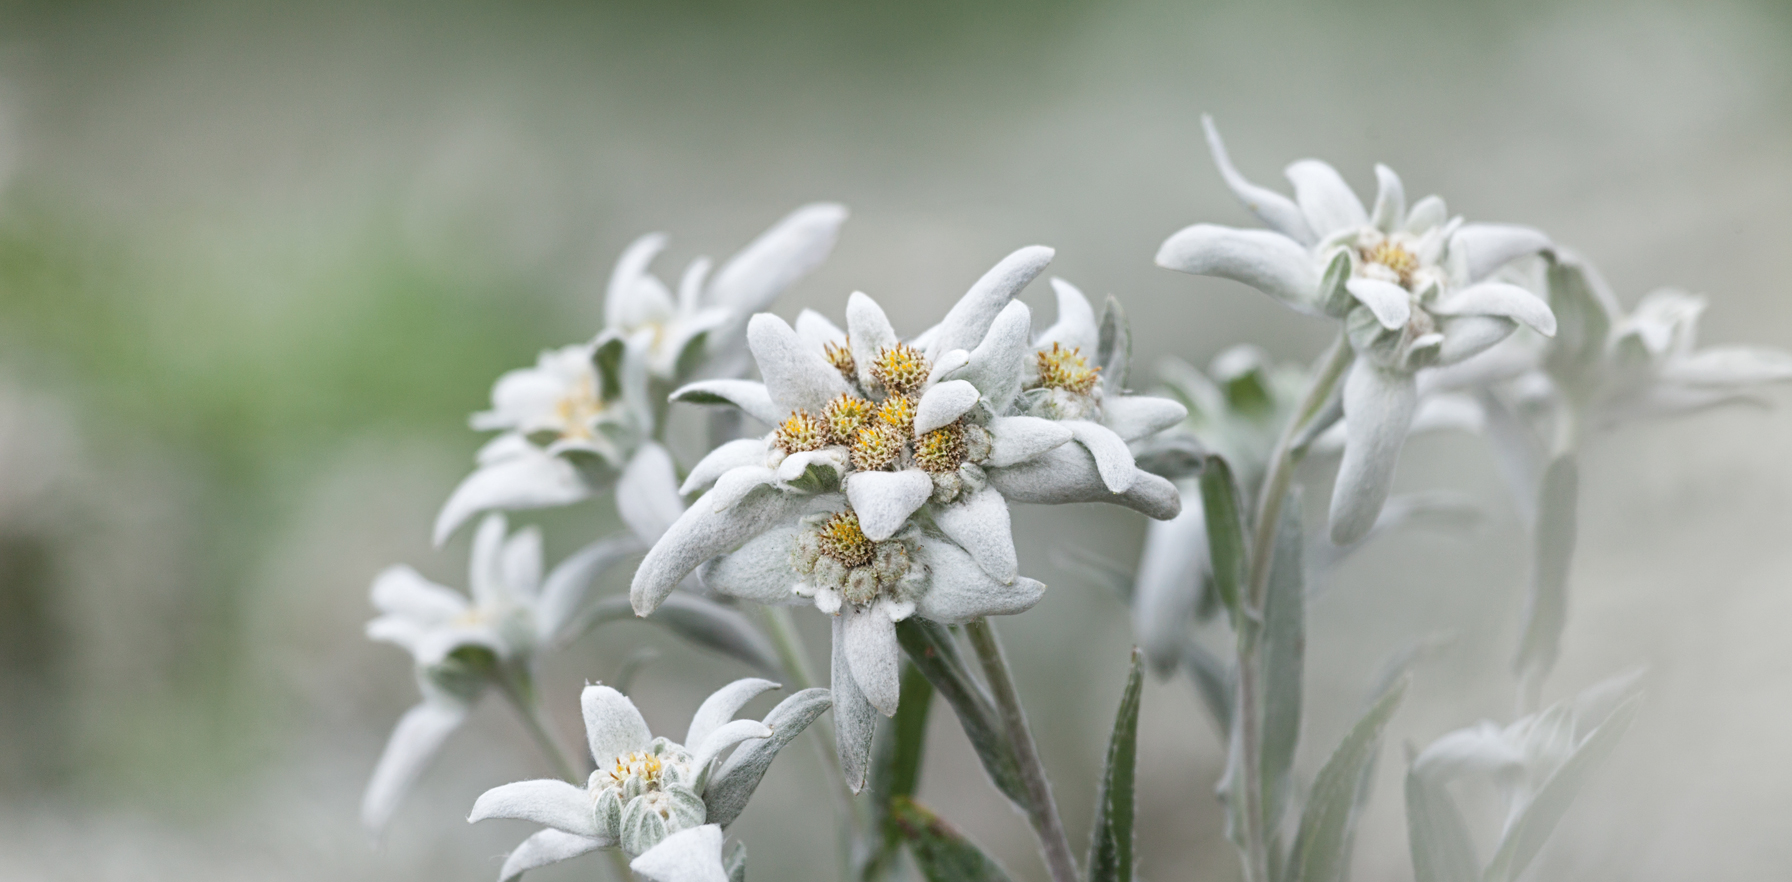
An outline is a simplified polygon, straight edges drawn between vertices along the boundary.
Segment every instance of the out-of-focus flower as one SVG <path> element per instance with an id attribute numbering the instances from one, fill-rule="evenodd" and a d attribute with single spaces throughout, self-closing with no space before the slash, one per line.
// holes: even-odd
<path id="1" fill-rule="evenodd" d="M 741 330 L 747 315 L 768 305 L 783 290 L 815 268 L 831 250 L 847 211 L 837 204 L 819 203 L 799 208 L 745 247 L 711 277 L 708 259 L 698 258 L 685 273 L 676 298 L 647 268 L 667 240 L 662 233 L 641 237 L 624 252 L 611 277 L 605 302 L 606 327 L 590 342 L 542 352 L 535 367 L 507 371 L 493 387 L 491 408 L 470 418 L 475 430 L 502 432 L 477 453 L 477 468 L 458 485 L 438 515 L 433 536 L 439 545 L 471 516 L 489 509 L 515 510 L 569 505 L 606 491 L 639 446 L 657 437 L 666 384 L 699 375 L 730 375 L 744 369 Z"/>
<path id="2" fill-rule="evenodd" d="M 531 526 L 506 537 L 506 519 L 494 513 L 482 522 L 473 540 L 469 577 L 470 597 L 431 582 L 407 566 L 395 566 L 381 573 L 372 587 L 372 600 L 381 615 L 367 625 L 368 637 L 402 646 L 412 654 L 424 700 L 405 714 L 391 736 L 364 794 L 362 822 L 375 833 L 384 827 L 402 797 L 448 735 L 461 724 L 474 702 L 496 678 L 526 673 L 537 651 L 557 640 L 583 602 L 588 586 L 608 567 L 644 547 L 632 536 L 613 537 L 588 545 L 543 576 L 541 533 Z"/>
<path id="3" fill-rule="evenodd" d="M 1243 230 L 1206 224 L 1191 226 L 1166 239 L 1156 257 L 1160 265 L 1185 272 L 1229 278 L 1249 284 L 1301 311 L 1341 320 L 1357 357 L 1344 383 L 1343 404 L 1349 430 L 1331 506 L 1331 537 L 1340 544 L 1356 541 L 1369 531 L 1388 494 L 1397 457 L 1419 399 L 1415 375 L 1420 368 L 1456 363 L 1485 350 L 1512 334 L 1522 324 L 1548 336 L 1556 331 L 1548 304 L 1528 290 L 1490 277 L 1508 262 L 1550 248 L 1549 239 L 1534 229 L 1512 225 L 1468 224 L 1448 216 L 1443 200 L 1431 195 L 1407 208 L 1402 180 L 1388 167 L 1376 166 L 1380 188 L 1372 211 L 1366 209 L 1332 166 L 1317 160 L 1300 160 L 1285 170 L 1296 191 L 1294 200 L 1248 182 L 1231 164 L 1211 120 L 1204 120 L 1215 161 L 1231 190 L 1272 230 Z"/>
<path id="4" fill-rule="evenodd" d="M 708 866 L 708 841 L 714 839 L 716 868 L 720 867 L 720 827 L 734 821 L 777 752 L 829 706 L 826 689 L 804 690 L 781 703 L 762 721 L 732 719 L 743 705 L 778 684 L 759 679 L 741 679 L 707 697 L 694 716 L 682 744 L 652 734 L 629 698 L 603 684 L 586 687 L 581 698 L 589 749 L 596 766 L 583 788 L 561 780 L 536 780 L 508 784 L 488 790 L 476 800 L 468 821 L 503 818 L 533 821 L 548 827 L 525 840 L 506 860 L 499 879 L 511 879 L 525 871 L 610 846 L 644 862 L 640 869 L 651 877 L 676 879 L 712 877 L 688 874 L 694 866 Z M 674 839 L 675 834 L 707 827 L 715 832 Z M 655 848 L 671 842 L 671 853 Z"/>
<path id="5" fill-rule="evenodd" d="M 1139 473 L 1118 493 L 1104 480 L 1101 464 L 1083 447 L 1057 458 L 1076 432 L 1053 420 L 1013 413 L 1035 359 L 1028 309 L 1012 297 L 1043 269 L 1053 252 L 1037 247 L 1018 250 L 986 274 L 935 327 L 904 343 L 871 297 L 855 293 L 848 302 L 846 332 L 810 311 L 792 328 L 773 315 L 757 315 L 749 323 L 748 342 L 764 381 L 720 380 L 691 384 L 673 396 L 678 400 L 731 404 L 777 429 L 763 438 L 730 442 L 697 463 L 682 489 L 687 493 L 714 485 L 681 516 L 638 568 L 631 590 L 637 613 L 648 614 L 689 572 L 714 559 L 700 574 L 713 590 L 768 603 L 810 602 L 834 617 L 834 714 L 843 764 L 855 789 L 863 783 L 876 709 L 891 715 L 898 704 L 899 658 L 894 624 L 912 614 L 947 623 L 1022 611 L 1037 602 L 1045 586 L 1019 576 L 1007 502 L 1115 501 L 1160 517 L 1174 516 L 1178 503 L 1173 486 L 1155 475 Z"/>

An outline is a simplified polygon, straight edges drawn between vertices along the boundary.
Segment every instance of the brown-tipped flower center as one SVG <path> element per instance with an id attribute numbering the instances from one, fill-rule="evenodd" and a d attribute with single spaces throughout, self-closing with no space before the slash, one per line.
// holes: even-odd
<path id="1" fill-rule="evenodd" d="M 775 443 L 786 455 L 801 452 L 817 450 L 827 445 L 830 439 L 827 425 L 822 421 L 799 409 L 777 428 Z"/>
<path id="2" fill-rule="evenodd" d="M 915 462 L 925 471 L 936 474 L 950 472 L 957 469 L 966 459 L 965 430 L 957 422 L 923 434 L 915 444 Z"/>
<path id="3" fill-rule="evenodd" d="M 632 752 L 616 758 L 608 773 L 614 783 L 620 784 L 631 776 L 638 776 L 648 785 L 656 784 L 663 769 L 663 764 L 659 758 L 647 752 Z"/>
<path id="4" fill-rule="evenodd" d="M 873 422 L 860 427 L 854 433 L 850 447 L 852 463 L 855 469 L 868 471 L 884 469 L 896 463 L 903 451 L 904 437 L 898 430 L 881 423 Z"/>
<path id="5" fill-rule="evenodd" d="M 822 413 L 822 420 L 826 425 L 832 443 L 850 445 L 858 430 L 873 418 L 873 405 L 868 400 L 842 392 L 830 402 Z"/>
<path id="6" fill-rule="evenodd" d="M 1410 287 L 1414 274 L 1420 267 L 1420 262 L 1418 257 L 1396 242 L 1385 240 L 1363 251 L 1362 256 L 1366 262 L 1383 266 L 1394 272 L 1403 286 Z"/>
<path id="7" fill-rule="evenodd" d="M 909 437 L 912 433 L 916 409 L 916 403 L 908 397 L 892 396 L 880 404 L 877 413 L 877 419 L 880 424 L 893 430 L 903 438 Z"/>
<path id="8" fill-rule="evenodd" d="M 864 566 L 872 562 L 876 554 L 878 544 L 863 534 L 857 514 L 849 511 L 833 514 L 815 533 L 819 551 L 824 555 L 833 559 L 849 569 Z"/>
<path id="9" fill-rule="evenodd" d="M 851 382 L 857 382 L 856 365 L 850 347 L 850 337 L 845 343 L 837 344 L 830 342 L 824 343 L 824 354 L 827 360 L 843 375 Z"/>
<path id="10" fill-rule="evenodd" d="M 919 350 L 905 343 L 899 343 L 881 349 L 871 367 L 871 375 L 893 395 L 905 395 L 919 390 L 925 383 L 930 370 L 928 360 Z"/>
<path id="11" fill-rule="evenodd" d="M 1061 389 L 1079 394 L 1087 395 L 1093 390 L 1099 379 L 1100 367 L 1090 368 L 1077 346 L 1066 347 L 1054 342 L 1050 350 L 1037 352 L 1038 386 L 1044 388 Z"/>

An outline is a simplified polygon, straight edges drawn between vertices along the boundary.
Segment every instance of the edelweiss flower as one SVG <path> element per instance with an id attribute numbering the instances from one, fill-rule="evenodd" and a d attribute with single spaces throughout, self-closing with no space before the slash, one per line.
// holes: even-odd
<path id="1" fill-rule="evenodd" d="M 693 569 L 722 554 L 701 573 L 710 588 L 763 603 L 811 602 L 835 618 L 834 692 L 841 756 L 854 786 L 862 785 L 875 709 L 894 714 L 898 700 L 898 652 L 893 623 L 913 614 L 948 623 L 1025 610 L 1038 600 L 1045 586 L 1019 576 L 1007 503 L 1110 500 L 1162 517 L 1175 515 L 1175 488 L 1156 476 L 1139 474 L 1121 494 L 1108 489 L 1095 459 L 1080 447 L 1069 457 L 1055 455 L 1076 433 L 1053 420 L 1010 414 L 1034 355 L 1027 306 L 1011 300 L 1050 260 L 1051 250 L 1035 247 L 1015 252 L 984 276 L 937 326 L 907 342 L 900 340 L 873 299 L 858 293 L 849 300 L 845 333 L 815 313 L 804 313 L 795 330 L 773 315 L 754 316 L 747 341 L 765 382 L 722 380 L 692 384 L 674 395 L 677 400 L 732 404 L 776 429 L 766 437 L 723 444 L 694 468 L 682 489 L 686 493 L 714 484 L 670 529 L 638 569 L 631 590 L 637 613 L 647 614 Z"/>
<path id="2" fill-rule="evenodd" d="M 487 791 L 474 803 L 469 822 L 501 817 L 532 821 L 549 827 L 527 838 L 505 861 L 499 879 L 510 879 L 526 871 L 607 847 L 617 847 L 637 861 L 636 869 L 656 879 L 706 878 L 678 875 L 674 868 L 710 856 L 707 846 L 713 839 L 715 864 L 720 865 L 720 828 L 735 820 L 777 753 L 830 705 L 826 690 L 806 690 L 784 700 L 762 721 L 732 719 L 744 704 L 778 684 L 752 678 L 735 681 L 708 697 L 696 711 L 682 744 L 654 736 L 628 697 L 605 685 L 586 686 L 581 698 L 589 749 L 596 767 L 582 788 L 561 780 L 538 780 L 507 784 Z M 675 834 L 707 827 L 714 832 L 679 838 Z"/>
<path id="3" fill-rule="evenodd" d="M 491 409 L 471 417 L 473 429 L 503 431 L 477 453 L 478 468 L 457 487 L 438 516 L 433 536 L 439 545 L 469 517 L 483 510 L 552 507 L 580 502 L 605 490 L 639 445 L 654 436 L 658 410 L 650 403 L 666 392 L 659 384 L 705 373 L 739 373 L 739 324 L 820 263 L 830 251 L 847 212 L 839 204 L 819 203 L 799 208 L 740 251 L 711 278 L 706 257 L 694 261 L 684 275 L 677 298 L 646 269 L 667 241 L 662 233 L 641 237 L 624 252 L 610 278 L 605 304 L 606 327 L 592 342 L 542 352 L 535 367 L 506 372 L 493 387 Z"/>
<path id="4" fill-rule="evenodd" d="M 632 243 L 619 260 L 610 279 L 605 300 L 605 328 L 595 341 L 599 347 L 647 331 L 646 364 L 653 377 L 676 382 L 698 373 L 709 359 L 739 360 L 738 332 L 746 317 L 769 306 L 780 293 L 818 266 L 829 255 L 848 212 L 842 205 L 816 202 L 793 211 L 740 251 L 711 276 L 709 258 L 693 259 L 682 276 L 676 298 L 664 283 L 647 271 L 651 262 L 665 246 L 668 237 L 660 233 L 646 235 Z M 723 373 L 737 373 L 738 364 Z"/>
<path id="5" fill-rule="evenodd" d="M 463 721 L 472 704 L 503 667 L 526 669 L 537 649 L 555 641 L 578 609 L 591 582 L 608 567 L 643 547 L 633 536 L 610 537 L 571 555 L 543 579 L 541 533 L 533 526 L 506 538 L 505 519 L 491 514 L 480 525 L 472 546 L 469 579 L 471 598 L 431 582 L 406 565 L 392 567 L 377 577 L 372 589 L 373 604 L 383 613 L 366 627 L 369 638 L 397 644 L 412 653 L 425 700 L 407 712 L 394 731 L 368 785 L 362 808 L 363 823 L 375 833 L 383 828 L 397 804 L 445 738 Z"/>
<path id="6" fill-rule="evenodd" d="M 1380 188 L 1372 213 L 1365 208 L 1334 168 L 1317 160 L 1300 160 L 1285 170 L 1297 194 L 1293 200 L 1249 182 L 1233 168 L 1211 120 L 1203 118 L 1214 159 L 1232 192 L 1273 230 L 1242 230 L 1204 224 L 1188 227 L 1167 239 L 1156 256 L 1160 266 L 1197 274 L 1221 276 L 1249 284 L 1299 310 L 1342 320 L 1357 357 L 1343 388 L 1343 408 L 1350 428 L 1331 507 L 1332 538 L 1341 545 L 1361 538 L 1372 525 L 1388 493 L 1396 460 L 1418 399 L 1414 375 L 1420 368 L 1457 362 L 1493 346 L 1523 324 L 1547 336 L 1555 332 L 1555 319 L 1543 300 L 1519 286 L 1489 279 L 1509 261 L 1550 248 L 1549 239 L 1534 229 L 1510 225 L 1468 224 L 1448 216 L 1442 199 L 1430 195 L 1407 209 L 1402 182 L 1390 168 L 1376 166 Z"/>

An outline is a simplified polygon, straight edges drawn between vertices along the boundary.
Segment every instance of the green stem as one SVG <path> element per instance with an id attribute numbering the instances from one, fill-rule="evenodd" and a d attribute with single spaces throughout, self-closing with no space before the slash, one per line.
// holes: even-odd
<path id="1" fill-rule="evenodd" d="M 1027 815 L 1039 840 L 1046 865 L 1054 882 L 1077 882 L 1078 870 L 1034 740 L 997 636 L 986 619 L 978 618 L 966 625 L 966 631 L 983 667 L 1013 750 L 1028 797 Z"/>
<path id="2" fill-rule="evenodd" d="M 586 780 L 576 770 L 577 766 L 551 732 L 534 692 L 532 679 L 525 670 L 509 674 L 501 672 L 495 677 L 500 689 L 516 711 L 525 728 L 560 777 L 576 785 L 583 786 Z"/>
<path id="3" fill-rule="evenodd" d="M 1246 882 L 1269 882 L 1269 863 L 1261 761 L 1261 698 L 1259 633 L 1283 502 L 1287 494 L 1298 458 L 1293 447 L 1312 419 L 1321 411 L 1355 356 L 1344 335 L 1340 334 L 1323 360 L 1308 391 L 1278 439 L 1256 505 L 1248 586 L 1237 636 L 1237 730 L 1240 741 L 1241 803 Z"/>
<path id="4" fill-rule="evenodd" d="M 818 682 L 811 666 L 806 647 L 787 607 L 772 605 L 759 605 L 763 620 L 780 662 L 797 690 L 816 688 Z M 808 731 L 821 763 L 833 781 L 832 788 L 850 820 L 854 840 L 859 831 L 868 831 L 871 823 L 865 812 L 865 807 L 854 797 L 841 766 L 832 730 L 824 726 L 810 726 Z"/>

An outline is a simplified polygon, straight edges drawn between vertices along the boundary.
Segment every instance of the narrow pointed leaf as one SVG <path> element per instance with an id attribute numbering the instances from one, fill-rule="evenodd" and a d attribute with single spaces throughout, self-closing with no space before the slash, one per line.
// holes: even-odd
<path id="1" fill-rule="evenodd" d="M 927 725 L 934 689 L 920 669 L 911 663 L 904 666 L 901 685 L 901 700 L 896 716 L 880 725 L 881 733 L 875 747 L 869 788 L 872 794 L 873 826 L 880 838 L 874 849 L 861 866 L 858 877 L 867 882 L 886 878 L 894 866 L 903 837 L 891 814 L 891 802 L 898 797 L 913 797 L 918 785 L 925 744 Z"/>
<path id="2" fill-rule="evenodd" d="M 1265 830 L 1277 830 L 1291 790 L 1290 775 L 1301 726 L 1305 637 L 1304 540 L 1301 527 L 1301 496 L 1293 491 L 1284 506 L 1275 545 L 1264 612 L 1263 665 L 1265 689 L 1263 705 L 1261 761 L 1265 795 L 1263 802 Z"/>
<path id="3" fill-rule="evenodd" d="M 1620 704 L 1582 742 L 1568 759 L 1543 786 L 1515 821 L 1511 823 L 1500 845 L 1482 878 L 1484 882 L 1511 882 L 1521 877 L 1566 812 L 1585 781 L 1607 758 L 1631 723 L 1640 707 L 1641 696 L 1633 696 Z"/>
<path id="4" fill-rule="evenodd" d="M 891 811 L 895 823 L 909 846 L 917 866 L 929 882 L 1007 882 L 1009 876 L 994 860 L 930 810 L 908 797 L 899 797 L 892 801 Z"/>
<path id="5" fill-rule="evenodd" d="M 1100 322 L 1097 352 L 1097 360 L 1103 387 L 1109 394 L 1118 394 L 1126 388 L 1132 351 L 1132 338 L 1124 310 L 1116 298 L 1109 294 L 1106 300 Z"/>
<path id="6" fill-rule="evenodd" d="M 1134 855 L 1135 781 L 1138 725 L 1143 679 L 1143 652 L 1135 647 L 1132 654 L 1130 669 L 1108 747 L 1103 781 L 1098 795 L 1087 869 L 1089 882 L 1132 882 Z"/>
<path id="7" fill-rule="evenodd" d="M 1478 863 L 1467 827 L 1453 798 L 1440 782 L 1429 782 L 1422 777 L 1409 771 L 1405 781 L 1406 810 L 1410 851 L 1415 873 L 1415 882 L 1475 882 L 1479 878 Z"/>
<path id="8" fill-rule="evenodd" d="M 1404 697 L 1409 678 L 1402 678 L 1370 707 L 1338 746 L 1316 777 L 1301 818 L 1298 834 L 1283 877 L 1286 882 L 1343 882 L 1348 868 L 1349 847 L 1358 813 L 1363 774 L 1380 748 L 1383 730 Z"/>
<path id="9" fill-rule="evenodd" d="M 1549 672 L 1556 660 L 1561 636 L 1566 622 L 1568 579 L 1576 538 L 1578 471 L 1573 454 L 1563 454 L 1552 461 L 1544 474 L 1538 495 L 1537 518 L 1533 533 L 1533 569 L 1531 589 L 1526 605 L 1524 630 L 1514 667 L 1521 678 L 1540 678 Z"/>
<path id="10" fill-rule="evenodd" d="M 952 633 L 944 626 L 918 617 L 910 617 L 897 625 L 898 640 L 911 660 L 953 708 L 966 735 L 994 786 L 1018 806 L 1025 806 L 1026 793 L 1010 743 L 993 703 L 982 684 L 971 674 L 962 657 Z"/>
<path id="11" fill-rule="evenodd" d="M 1213 580 L 1221 601 L 1232 615 L 1235 630 L 1239 624 L 1241 594 L 1246 578 L 1248 562 L 1243 515 L 1238 488 L 1230 468 L 1221 456 L 1209 455 L 1200 478 L 1202 501 L 1205 510 Z"/>

